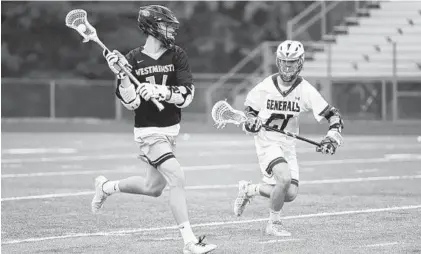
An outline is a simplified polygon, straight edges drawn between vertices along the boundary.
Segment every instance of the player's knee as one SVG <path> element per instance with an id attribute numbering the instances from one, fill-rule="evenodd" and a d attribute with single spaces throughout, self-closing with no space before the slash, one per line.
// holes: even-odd
<path id="1" fill-rule="evenodd" d="M 155 189 L 150 190 L 150 192 L 149 196 L 154 197 L 158 197 L 162 195 L 164 189 L 155 188 Z"/>
<path id="2" fill-rule="evenodd" d="M 161 196 L 166 186 L 166 182 L 164 181 L 157 181 L 155 182 L 147 183 L 147 188 L 150 196 L 154 197 L 158 197 Z"/>
<path id="3" fill-rule="evenodd" d="M 285 198 L 285 202 L 292 202 L 297 197 L 298 193 L 298 181 L 292 178 L 290 186 L 286 194 Z"/>
<path id="4" fill-rule="evenodd" d="M 291 182 L 291 175 L 287 162 L 283 159 L 278 163 L 272 167 L 273 174 L 276 181 L 276 184 L 282 185 L 284 190 L 288 190 L 290 186 Z"/>
<path id="5" fill-rule="evenodd" d="M 185 183 L 185 179 L 184 172 L 183 172 L 179 163 L 175 158 L 171 158 L 160 165 L 159 168 L 162 173 L 165 177 L 167 181 L 170 188 L 175 187 L 183 187 L 184 189 Z"/>

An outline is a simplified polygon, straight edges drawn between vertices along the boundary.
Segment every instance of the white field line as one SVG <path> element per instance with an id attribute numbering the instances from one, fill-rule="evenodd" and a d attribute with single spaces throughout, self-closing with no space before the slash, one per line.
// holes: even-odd
<path id="1" fill-rule="evenodd" d="M 377 172 L 380 170 L 376 168 L 369 168 L 367 169 L 356 170 L 356 173 L 362 174 L 363 173 L 372 173 Z"/>
<path id="2" fill-rule="evenodd" d="M 354 164 L 377 163 L 386 163 L 408 161 L 417 161 L 421 160 L 421 155 L 404 156 L 396 157 L 389 155 L 385 155 L 385 157 L 377 158 L 363 158 L 345 159 L 329 160 L 307 161 L 300 162 L 299 165 L 308 167 L 315 166 L 329 165 L 346 164 Z M 2 174 L 0 178 L 10 178 L 33 177 L 52 176 L 75 175 L 85 175 L 103 173 L 110 173 L 133 172 L 138 172 L 136 168 L 130 169 L 124 169 L 104 170 L 74 171 L 46 172 L 27 173 L 13 174 Z M 257 163 L 249 163 L 247 164 L 221 164 L 201 166 L 187 166 L 183 167 L 183 170 L 188 171 L 200 171 L 209 170 L 228 169 L 232 169 L 258 167 Z"/>
<path id="3" fill-rule="evenodd" d="M 43 172 L 31 173 L 9 174 L 5 174 L 1 175 L 1 178 L 11 178 L 34 177 L 46 176 L 77 175 L 84 175 L 104 173 L 110 173 L 133 172 L 140 172 L 139 167 L 128 167 L 130 168 L 125 167 L 125 168 L 116 169 L 112 170 L 97 170 L 75 171 L 63 171 Z M 235 169 L 243 167 L 258 167 L 257 164 L 213 164 L 215 165 L 193 166 L 187 166 L 183 167 L 183 171 L 203 171 L 207 170 L 230 169 Z"/>
<path id="4" fill-rule="evenodd" d="M 382 247 L 394 245 L 400 244 L 397 242 L 385 242 L 387 243 L 382 243 L 372 244 L 364 246 L 365 247 Z"/>
<path id="5" fill-rule="evenodd" d="M 130 169 L 120 169 L 118 170 L 95 170 L 75 171 L 66 171 L 54 172 L 56 171 L 50 172 L 43 172 L 31 173 L 11 174 L 7 174 L 1 175 L 1 178 L 13 178 L 32 177 L 55 176 L 59 176 L 80 175 L 89 175 L 93 174 L 114 173 L 120 173 L 118 172 L 124 173 L 137 172 L 140 170 Z"/>
<path id="6" fill-rule="evenodd" d="M 42 195 L 28 196 L 9 198 L 2 198 L 1 202 L 6 201 L 27 200 L 40 199 L 56 198 L 60 197 L 64 197 L 79 196 L 90 195 L 94 193 L 93 191 L 83 191 L 85 192 L 66 193 L 48 194 Z"/>
<path id="7" fill-rule="evenodd" d="M 11 149 L 2 149 L 1 153 L 4 154 L 18 155 L 37 154 L 67 154 L 79 152 L 76 149 L 72 148 L 13 148 Z"/>
<path id="8" fill-rule="evenodd" d="M 302 239 L 280 239 L 276 240 L 272 240 L 260 242 L 257 243 L 261 244 L 270 244 L 284 242 L 291 242 L 302 241 Z"/>
<path id="9" fill-rule="evenodd" d="M 66 235 L 45 237 L 35 238 L 19 239 L 6 241 L 2 242 L 2 245 L 23 243 L 32 242 L 37 242 L 49 240 L 53 240 L 75 238 L 83 237 L 102 236 L 112 236 L 128 234 L 132 234 L 157 231 L 174 230 L 178 228 L 175 226 L 168 226 L 166 227 L 145 228 L 129 229 L 125 229 L 105 232 L 83 233 L 70 234 Z M 324 213 L 319 213 L 290 216 L 283 217 L 284 220 L 297 219 L 302 219 L 315 218 L 335 216 L 342 216 L 359 214 L 376 213 L 393 211 L 406 210 L 413 210 L 421 208 L 421 204 L 417 205 L 413 205 L 394 207 L 377 208 L 356 210 L 343 211 Z M 200 227 L 210 227 L 230 225 L 237 224 L 246 224 L 258 222 L 267 221 L 267 218 L 259 218 L 261 219 L 244 220 L 226 221 L 212 222 L 197 224 L 192 225 L 193 228 Z"/>
<path id="10" fill-rule="evenodd" d="M 340 183 L 361 182 L 379 181 L 402 180 L 408 180 L 421 179 L 421 175 L 406 175 L 402 176 L 381 176 L 377 177 L 355 178 L 329 179 L 316 180 L 302 181 L 299 182 L 300 185 L 307 185 L 330 184 Z M 64 197 L 77 196 L 81 196 L 90 195 L 94 194 L 94 191 L 81 191 L 83 192 L 65 193 L 49 194 L 29 196 L 11 197 L 2 198 L 1 202 L 11 201 L 26 200 L 43 199 Z M 230 184 L 226 185 L 210 185 L 188 186 L 185 188 L 188 190 L 198 190 L 221 189 L 225 189 L 238 188 L 238 184 Z"/>
<path id="11" fill-rule="evenodd" d="M 132 159 L 137 158 L 138 154 L 129 152 L 129 153 L 116 154 L 84 155 L 47 157 L 25 158 L 3 158 L 1 161 L 2 164 L 20 163 L 31 163 L 54 162 L 77 161 L 113 160 Z M 421 144 L 412 144 L 396 145 L 392 144 L 386 145 L 373 145 L 369 144 L 365 146 L 350 146 L 341 148 L 341 151 L 351 151 L 374 150 L 387 150 L 406 149 L 421 148 Z M 199 151 L 196 155 L 200 157 L 211 156 L 224 156 L 239 155 L 256 154 L 253 146 L 248 149 L 235 149 L 223 150 L 219 149 L 216 151 Z M 297 154 L 315 153 L 315 149 L 312 147 L 304 148 L 306 147 L 297 148 Z M 191 157 L 193 153 L 189 151 L 176 152 L 176 157 Z"/>

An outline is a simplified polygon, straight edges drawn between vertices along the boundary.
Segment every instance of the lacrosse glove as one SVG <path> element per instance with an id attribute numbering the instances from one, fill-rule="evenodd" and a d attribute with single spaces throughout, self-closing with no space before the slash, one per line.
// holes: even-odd
<path id="1" fill-rule="evenodd" d="M 250 117 L 244 124 L 243 126 L 243 130 L 248 133 L 252 133 L 254 134 L 259 132 L 262 127 L 262 120 L 258 117 Z"/>
<path id="2" fill-rule="evenodd" d="M 335 154 L 337 148 L 342 144 L 343 140 L 342 136 L 339 132 L 334 130 L 330 130 L 321 142 L 321 146 L 317 147 L 316 146 L 316 151 L 325 154 L 331 154 L 331 155 Z"/>
<path id="3" fill-rule="evenodd" d="M 147 83 L 141 83 L 141 85 L 137 88 L 137 92 L 143 99 L 147 101 L 153 98 L 157 99 L 158 101 L 162 101 L 167 99 L 170 94 L 170 92 L 167 86 L 163 85 L 159 85 Z"/>
<path id="4" fill-rule="evenodd" d="M 105 57 L 109 67 L 113 73 L 117 76 L 118 79 L 123 79 L 127 76 L 120 66 L 117 64 L 119 63 L 124 66 L 131 72 L 132 68 L 128 61 L 119 51 L 115 50 L 111 52 L 107 51 L 109 50 L 104 50 L 103 53 L 104 57 Z"/>

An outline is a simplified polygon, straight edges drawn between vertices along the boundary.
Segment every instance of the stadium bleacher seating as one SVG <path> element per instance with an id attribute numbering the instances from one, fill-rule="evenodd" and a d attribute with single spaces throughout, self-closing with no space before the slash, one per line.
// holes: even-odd
<path id="1" fill-rule="evenodd" d="M 421 1 L 415 1 L 407 2 L 395 1 L 393 2 L 379 2 L 377 8 L 364 9 L 359 12 L 367 15 L 359 15 L 345 18 L 343 26 L 335 27 L 336 34 L 330 36 L 330 41 L 327 42 L 324 50 L 320 52 L 315 52 L 313 56 L 313 61 L 307 61 L 302 72 L 303 75 L 316 77 L 328 75 L 329 46 L 331 54 L 331 74 L 333 77 L 350 76 L 360 76 L 392 77 L 394 72 L 394 60 L 393 43 L 396 42 L 396 74 L 399 76 L 421 76 Z"/>

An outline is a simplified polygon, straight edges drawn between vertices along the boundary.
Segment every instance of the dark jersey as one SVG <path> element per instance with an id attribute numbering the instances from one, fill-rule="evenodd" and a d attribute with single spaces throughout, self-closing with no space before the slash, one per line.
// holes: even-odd
<path id="1" fill-rule="evenodd" d="M 193 86 L 192 74 L 188 62 L 188 58 L 184 50 L 177 46 L 168 49 L 156 60 L 143 53 L 142 54 L 143 46 L 132 50 L 125 56 L 133 68 L 131 73 L 138 79 L 140 83 L 151 83 L 169 86 L 169 87 L 178 86 L 185 86 L 189 87 Z M 163 101 L 161 102 L 165 108 L 161 112 L 150 100 L 146 101 L 142 100 L 139 107 L 134 110 L 135 114 L 135 127 L 168 127 L 179 123 L 181 119 L 181 109 L 174 104 Z M 117 86 L 116 94 L 121 101 L 121 97 Z"/>

